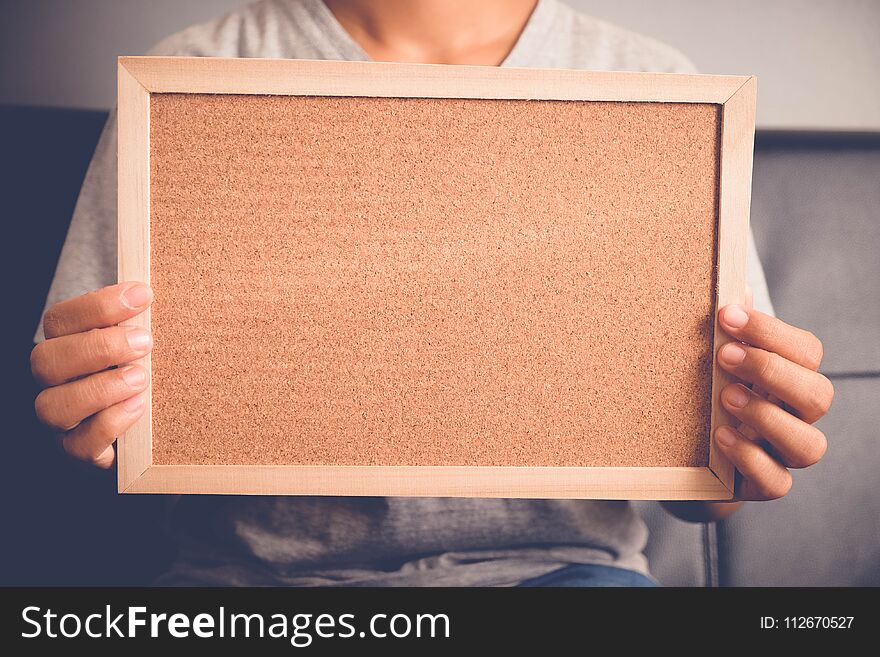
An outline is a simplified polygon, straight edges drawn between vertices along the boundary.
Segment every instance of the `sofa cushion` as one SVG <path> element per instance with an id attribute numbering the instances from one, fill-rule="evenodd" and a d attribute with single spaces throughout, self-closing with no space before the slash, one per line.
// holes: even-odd
<path id="1" fill-rule="evenodd" d="M 790 323 L 812 330 L 824 341 L 825 349 L 824 372 L 880 372 L 880 235 L 880 136 L 847 137 L 796 135 L 783 138 L 769 135 L 759 138 L 753 177 L 752 225 L 777 315 Z"/>
<path id="2" fill-rule="evenodd" d="M 720 575 L 722 585 L 745 586 L 880 586 L 880 504 L 877 499 L 876 479 L 880 466 L 880 452 L 877 448 L 880 431 L 880 377 L 843 379 L 835 382 L 836 398 L 831 412 L 819 424 L 828 437 L 829 448 L 824 459 L 811 469 L 794 472 L 794 486 L 789 496 L 772 502 L 751 503 L 719 527 Z"/>

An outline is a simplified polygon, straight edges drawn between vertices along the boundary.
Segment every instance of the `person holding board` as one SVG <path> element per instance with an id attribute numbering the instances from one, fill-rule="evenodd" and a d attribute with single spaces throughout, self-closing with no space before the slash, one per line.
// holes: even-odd
<path id="1" fill-rule="evenodd" d="M 419 498 L 225 497 L 181 497 L 173 511 L 180 555 L 161 583 L 217 585 L 557 585 L 561 586 L 654 585 L 643 553 L 648 529 L 628 502 L 619 501 Z M 557 0 L 486 0 L 477 4 L 460 0 L 260 0 L 215 20 L 188 29 L 159 43 L 152 55 L 363 60 L 629 71 L 694 72 L 692 64 L 680 53 L 660 43 L 578 13 Z M 34 403 L 40 420 L 59 431 L 63 448 L 71 457 L 108 469 L 115 463 L 114 441 L 144 413 L 149 383 L 145 370 L 131 362 L 151 352 L 152 336 L 143 329 L 117 326 L 149 308 L 154 292 L 138 280 L 114 284 L 116 267 L 116 124 L 112 114 L 85 179 L 31 358 L 34 375 L 44 387 Z M 689 521 L 710 521 L 730 515 L 746 500 L 770 500 L 789 493 L 792 469 L 811 466 L 826 450 L 826 438 L 813 424 L 830 409 L 833 387 L 819 371 L 822 343 L 810 333 L 775 319 L 755 247 L 750 241 L 748 277 L 755 303 L 719 309 L 721 326 L 735 340 L 720 349 L 718 363 L 740 381 L 722 390 L 722 404 L 740 422 L 717 429 L 714 441 L 737 468 L 736 501 L 727 503 L 667 502 L 667 510 Z"/>

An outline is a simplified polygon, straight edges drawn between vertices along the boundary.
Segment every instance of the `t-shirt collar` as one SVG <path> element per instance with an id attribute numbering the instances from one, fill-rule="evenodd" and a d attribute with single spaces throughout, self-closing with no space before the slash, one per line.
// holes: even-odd
<path id="1" fill-rule="evenodd" d="M 515 44 L 500 65 L 504 67 L 527 67 L 534 57 L 534 53 L 543 46 L 550 34 L 558 9 L 558 0 L 538 0 L 537 4 Z M 316 7 L 315 17 L 320 26 L 325 30 L 334 43 L 338 44 L 338 50 L 341 59 L 353 61 L 369 61 L 370 57 L 339 22 L 322 0 L 314 0 Z"/>

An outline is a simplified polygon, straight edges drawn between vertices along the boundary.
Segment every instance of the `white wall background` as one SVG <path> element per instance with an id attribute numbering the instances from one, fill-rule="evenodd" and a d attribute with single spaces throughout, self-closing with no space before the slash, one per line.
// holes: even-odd
<path id="1" fill-rule="evenodd" d="M 756 74 L 759 78 L 759 126 L 778 128 L 880 130 L 880 0 L 610 0 L 566 0 L 583 11 L 655 37 L 681 49 L 706 73 Z M 115 55 L 142 53 L 163 36 L 241 5 L 243 0 L 0 0 L 0 103 L 107 108 L 115 101 Z"/>

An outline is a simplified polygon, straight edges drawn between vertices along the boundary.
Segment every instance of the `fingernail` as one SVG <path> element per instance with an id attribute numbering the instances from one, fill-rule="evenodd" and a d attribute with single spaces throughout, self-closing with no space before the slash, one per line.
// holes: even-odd
<path id="1" fill-rule="evenodd" d="M 145 399 L 145 395 L 141 393 L 122 402 L 122 405 L 125 411 L 132 413 L 137 411 L 143 406 Z"/>
<path id="2" fill-rule="evenodd" d="M 739 408 L 745 407 L 749 400 L 750 394 L 747 390 L 740 385 L 736 384 L 727 388 L 725 397 L 728 404 L 734 407 Z"/>
<path id="3" fill-rule="evenodd" d="M 746 356 L 746 352 L 743 347 L 736 343 L 729 343 L 721 349 L 720 356 L 724 362 L 730 365 L 738 365 L 742 363 Z"/>
<path id="4" fill-rule="evenodd" d="M 150 343 L 150 333 L 141 328 L 132 328 L 127 331 L 126 338 L 130 347 L 134 350 L 139 351 L 143 351 L 147 349 Z"/>
<path id="5" fill-rule="evenodd" d="M 121 370 L 121 375 L 126 384 L 130 387 L 137 388 L 143 386 L 146 380 L 146 373 L 142 368 L 134 366 L 130 366 Z"/>
<path id="6" fill-rule="evenodd" d="M 147 286 L 140 283 L 129 288 L 123 293 L 122 298 L 123 303 L 130 309 L 138 309 L 147 305 L 152 300 L 152 290 Z"/>
<path id="7" fill-rule="evenodd" d="M 741 329 L 748 323 L 749 317 L 747 312 L 740 305 L 728 305 L 723 312 L 723 319 L 726 324 L 735 329 Z"/>
<path id="8" fill-rule="evenodd" d="M 716 430 L 715 439 L 716 437 L 716 442 L 725 447 L 731 447 L 737 440 L 736 436 L 730 428 L 726 426 L 721 426 Z"/>

